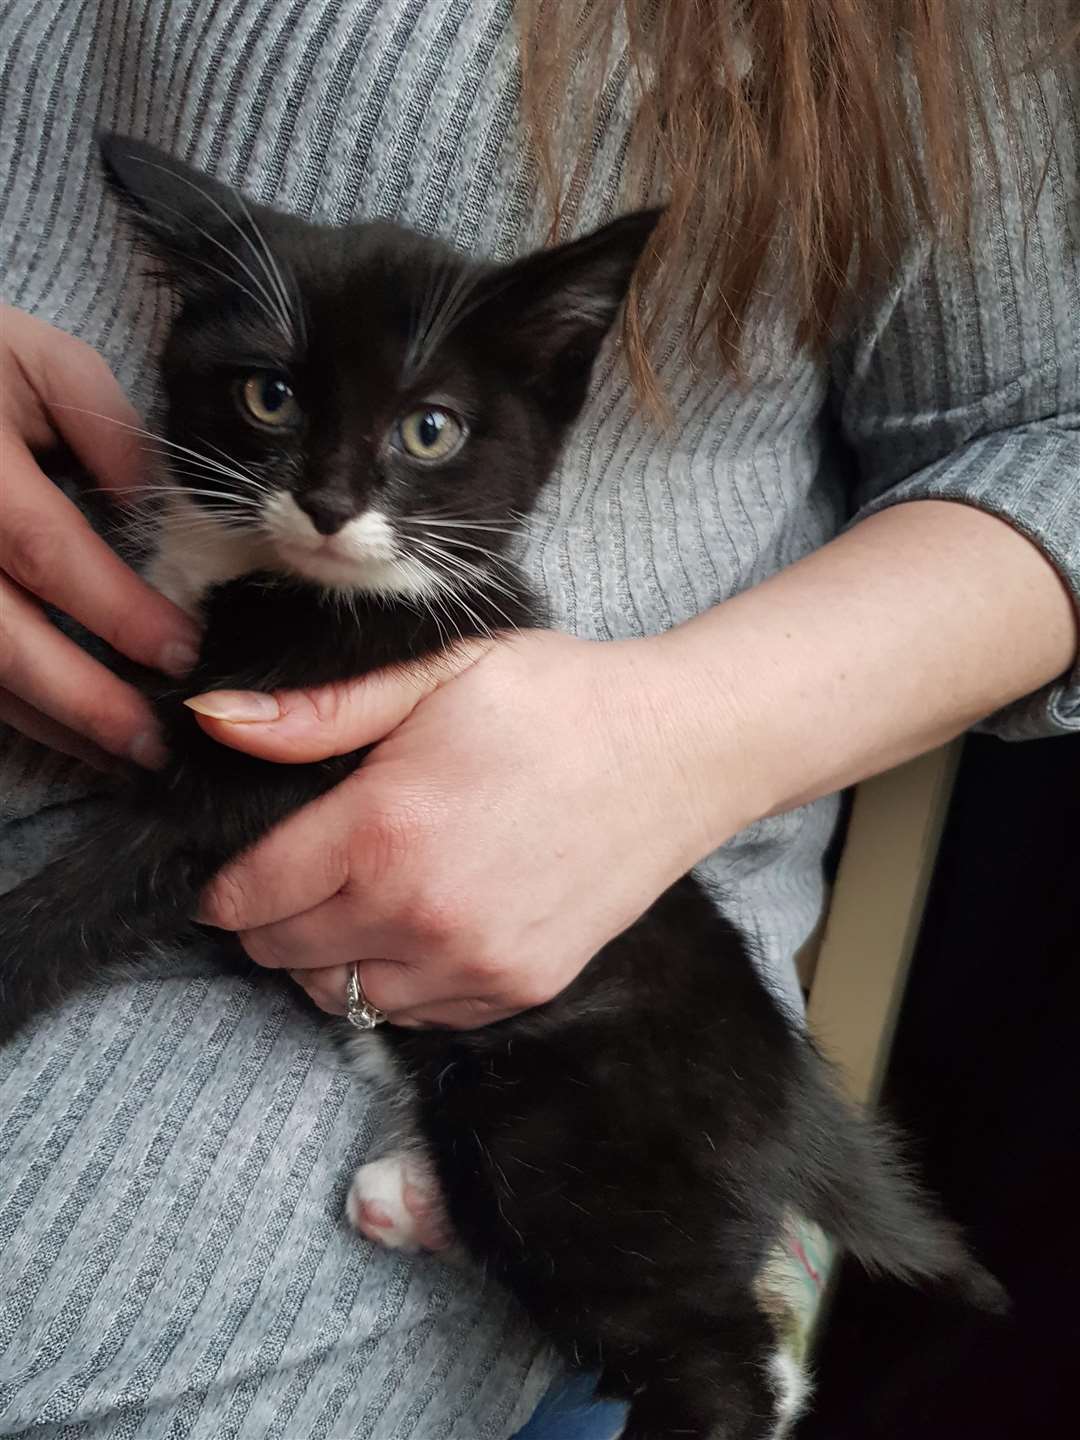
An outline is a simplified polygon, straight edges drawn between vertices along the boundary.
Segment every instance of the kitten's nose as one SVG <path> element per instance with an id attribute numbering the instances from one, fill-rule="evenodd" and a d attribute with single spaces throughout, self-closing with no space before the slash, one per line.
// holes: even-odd
<path id="1" fill-rule="evenodd" d="M 296 503 L 308 516 L 317 532 L 328 537 L 338 532 L 356 514 L 356 505 L 349 495 L 333 490 L 315 490 L 296 496 Z"/>

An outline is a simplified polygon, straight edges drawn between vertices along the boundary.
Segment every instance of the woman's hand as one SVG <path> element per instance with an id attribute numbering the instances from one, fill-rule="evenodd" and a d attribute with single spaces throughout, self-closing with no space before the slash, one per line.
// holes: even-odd
<path id="1" fill-rule="evenodd" d="M 673 732 L 679 682 L 652 641 L 594 644 L 550 633 L 530 632 L 456 652 L 441 667 L 385 672 L 327 691 L 252 697 L 218 694 L 196 700 L 203 729 L 226 744 L 278 761 L 313 760 L 382 740 L 354 776 L 286 822 L 214 881 L 199 918 L 238 933 L 253 960 L 290 971 L 323 1010 L 344 1013 L 348 963 L 358 961 L 367 998 L 399 1023 L 474 1027 L 546 1001 L 563 989 L 593 956 L 716 842 L 704 828 L 699 786 L 681 767 Z"/>
<path id="2" fill-rule="evenodd" d="M 124 564 L 38 466 L 34 455 L 65 443 L 105 487 L 121 491 L 139 481 L 140 453 L 134 429 L 139 423 L 102 357 L 83 343 L 9 307 L 0 307 L 0 720 L 57 749 L 100 764 L 105 753 L 153 765 L 162 757 L 152 713 L 144 699 L 52 626 L 40 609 L 41 600 L 57 606 L 132 660 L 176 675 L 193 665 L 198 637 L 193 623 Z"/>
<path id="3" fill-rule="evenodd" d="M 344 1011 L 345 971 L 338 967 L 358 959 L 369 1000 L 404 1023 L 474 1025 L 548 999 L 691 865 L 754 818 L 794 808 L 928 750 L 1076 665 L 1079 621 L 1070 594 L 1048 559 L 1021 533 L 968 505 L 919 500 L 874 516 L 778 575 L 656 639 L 597 644 L 533 632 L 453 656 L 443 672 L 382 673 L 338 690 L 273 697 L 200 696 L 204 729 L 225 743 L 276 760 L 311 760 L 385 738 L 353 777 L 287 822 L 217 879 L 205 901 L 204 919 L 238 932 L 256 961 L 290 969 L 324 1009 Z"/>

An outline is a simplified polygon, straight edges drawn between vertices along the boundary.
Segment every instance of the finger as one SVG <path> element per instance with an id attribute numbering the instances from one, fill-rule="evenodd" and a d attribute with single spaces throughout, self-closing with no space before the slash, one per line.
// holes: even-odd
<path id="1" fill-rule="evenodd" d="M 287 972 L 319 1008 L 328 1014 L 343 1016 L 347 1014 L 347 990 L 350 970 L 349 966 L 333 966 L 318 970 L 291 970 Z"/>
<path id="2" fill-rule="evenodd" d="M 0 691 L 0 720 L 28 738 L 104 772 L 113 773 L 119 769 L 114 760 L 101 749 L 83 737 L 59 724 L 11 694 Z"/>
<path id="3" fill-rule="evenodd" d="M 392 949 L 395 937 L 388 935 L 364 942 L 368 937 L 326 940 L 334 933 L 335 902 L 331 901 L 316 911 L 259 931 L 241 933 L 239 939 L 250 957 L 265 968 L 283 969 L 296 976 L 320 976 L 340 970 L 346 975 L 358 952 L 362 954 Z M 421 960 L 395 958 L 357 960 L 362 988 L 372 1004 L 389 1015 L 458 1000 L 468 979 Z M 322 986 L 317 978 L 311 983 Z"/>
<path id="4" fill-rule="evenodd" d="M 359 924 L 354 900 L 338 894 L 304 912 L 281 921 L 239 932 L 239 939 L 250 957 L 265 968 L 308 970 L 352 962 L 358 954 L 377 954 L 393 948 L 393 937 L 380 927 Z"/>
<path id="5" fill-rule="evenodd" d="M 420 1029 L 429 1028 L 447 1028 L 457 1030 L 477 1029 L 511 1017 L 520 1012 L 482 999 L 459 999 L 402 1012 L 392 1015 L 392 1023 L 400 1028 Z"/>
<path id="6" fill-rule="evenodd" d="M 357 962 L 358 975 L 365 996 L 372 1005 L 397 1020 L 398 1015 L 421 1014 L 454 1006 L 459 1003 L 463 983 L 461 978 L 440 971 L 423 962 L 380 959 L 367 959 Z"/>
<path id="7" fill-rule="evenodd" d="M 166 757 L 151 709 L 144 698 L 79 648 L 47 621 L 31 600 L 0 580 L 0 687 L 64 727 L 86 737 L 106 752 L 149 766 L 161 765 Z"/>
<path id="8" fill-rule="evenodd" d="M 28 450 L 11 444 L 5 453 L 3 525 L 0 529 L 0 569 L 22 588 L 67 613 L 122 654 L 142 664 L 179 676 L 195 665 L 199 636 L 193 621 L 157 591 L 140 579 L 94 531 L 80 511 L 56 486 L 44 479 Z"/>
<path id="9" fill-rule="evenodd" d="M 470 642 L 427 662 L 377 671 L 358 680 L 301 691 L 285 691 L 268 694 L 228 691 L 201 694 L 183 702 L 195 711 L 199 725 L 217 741 L 268 760 L 289 763 L 311 762 L 347 753 L 380 740 L 402 723 L 426 695 L 476 662 L 490 647 L 490 643 Z"/>
<path id="10" fill-rule="evenodd" d="M 317 971 L 335 965 L 349 965 L 359 955 L 399 955 L 402 944 L 402 925 L 381 922 L 357 912 L 356 898 L 345 890 L 288 919 L 238 932 L 239 942 L 256 964 L 272 971 Z M 409 992 L 408 1005 L 454 994 L 454 986 L 441 982 L 437 988 Z M 408 969 L 421 963 L 407 955 L 385 963 Z"/>
<path id="11" fill-rule="evenodd" d="M 278 826 L 244 856 L 223 869 L 205 890 L 196 917 L 201 922 L 231 931 L 252 931 L 301 915 L 340 892 L 349 876 L 352 805 L 346 801 L 351 780 L 346 782 L 316 800 Z"/>
<path id="12" fill-rule="evenodd" d="M 415 969 L 397 962 L 383 961 L 364 961 L 358 967 L 363 993 L 370 1004 L 383 1011 L 392 1023 L 403 1028 L 436 1028 L 473 1029 L 507 1018 L 516 1012 L 492 1001 L 454 998 L 409 1009 L 395 1010 L 392 995 L 411 994 L 415 980 Z M 334 965 L 318 969 L 291 969 L 287 972 L 321 1010 L 329 1014 L 347 1015 L 347 996 L 351 965 Z"/>
<path id="13" fill-rule="evenodd" d="M 103 357 L 89 345 L 52 327 L 32 324 L 22 327 L 17 363 L 35 397 L 47 413 L 50 423 L 87 469 L 107 488 L 121 492 L 140 483 L 145 466 L 140 417 L 131 405 Z"/>

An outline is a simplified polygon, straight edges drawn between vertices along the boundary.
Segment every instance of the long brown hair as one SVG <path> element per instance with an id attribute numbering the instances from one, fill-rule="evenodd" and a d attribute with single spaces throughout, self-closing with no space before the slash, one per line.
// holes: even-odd
<path id="1" fill-rule="evenodd" d="M 519 0 L 524 106 L 536 142 L 541 178 L 559 226 L 573 192 L 574 138 L 562 117 L 571 114 L 581 169 L 581 134 L 591 139 L 598 97 L 614 56 L 626 49 L 638 90 L 628 156 L 641 188 L 662 196 L 669 206 L 627 306 L 625 332 L 632 372 L 647 398 L 659 399 L 648 359 L 650 318 L 664 314 L 686 276 L 686 236 L 696 236 L 695 337 L 711 339 L 724 363 L 738 370 L 746 326 L 780 252 L 785 294 L 801 342 L 820 345 L 833 333 L 846 295 L 861 292 L 894 260 L 913 222 L 960 234 L 972 190 L 972 139 L 988 81 L 999 101 L 1022 62 L 1044 50 L 1068 6 L 1053 0 L 602 0 Z"/>

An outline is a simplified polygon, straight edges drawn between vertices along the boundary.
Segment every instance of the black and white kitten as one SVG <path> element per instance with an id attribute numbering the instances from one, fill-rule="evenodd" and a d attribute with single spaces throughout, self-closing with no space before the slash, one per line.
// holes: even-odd
<path id="1" fill-rule="evenodd" d="M 110 181 L 173 283 L 180 304 L 162 358 L 175 493 L 168 499 L 157 583 L 206 622 L 201 657 L 184 693 L 315 685 L 438 654 L 449 638 L 541 623 L 535 602 L 505 555 L 512 522 L 531 508 L 585 399 L 593 364 L 657 217 L 634 213 L 581 240 L 504 266 L 476 262 L 390 223 L 328 229 L 246 204 L 238 194 L 139 142 L 103 141 Z M 506 1283 L 567 1358 L 602 1372 L 605 1393 L 631 1401 L 626 1440 L 765 1440 L 785 1432 L 799 1408 L 805 1378 L 784 1351 L 758 1283 L 793 1213 L 817 1223 L 867 1267 L 994 1306 L 1000 1293 L 899 1165 L 891 1139 L 840 1101 L 819 1056 L 762 985 L 740 936 L 688 876 L 669 890 L 549 1005 L 473 1033 L 380 1030 L 364 1041 L 397 1073 L 418 1138 L 360 1171 L 349 1202 L 354 1222 L 394 1244 L 415 1239 L 405 1185 L 437 1194 L 458 1243 Z M 304 767 L 269 764 L 213 743 L 196 725 L 179 692 L 150 686 L 174 757 L 164 773 L 137 778 L 98 833 L 0 902 L 0 988 L 6 1032 L 74 989 L 189 933 L 197 895 L 223 864 L 362 763 L 363 752 Z"/>

